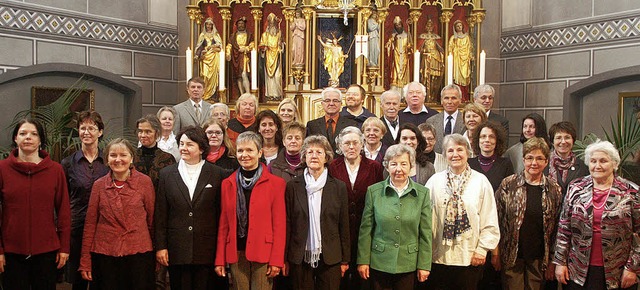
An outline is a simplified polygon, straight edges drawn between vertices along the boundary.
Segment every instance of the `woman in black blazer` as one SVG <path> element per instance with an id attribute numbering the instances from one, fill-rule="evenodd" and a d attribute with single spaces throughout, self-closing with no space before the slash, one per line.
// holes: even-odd
<path id="1" fill-rule="evenodd" d="M 556 182 L 561 186 L 563 199 L 567 192 L 568 185 L 575 179 L 589 175 L 589 169 L 583 160 L 576 156 L 572 151 L 573 146 L 576 139 L 576 127 L 571 123 L 566 121 L 562 121 L 552 125 L 549 130 L 549 134 L 553 147 L 548 166 L 543 173 Z"/>
<path id="2" fill-rule="evenodd" d="M 179 163 L 165 168 L 160 171 L 160 175 L 155 208 L 155 230 L 156 258 L 161 265 L 168 266 L 170 278 L 171 289 L 177 290 L 184 289 L 228 289 L 228 284 L 224 278 L 219 278 L 214 271 L 214 266 L 220 209 L 220 201 L 221 183 L 225 174 L 222 169 L 204 160 L 209 150 L 208 138 L 202 128 L 190 126 L 181 131 L 177 136 L 181 157 Z"/>
<path id="3" fill-rule="evenodd" d="M 348 202 L 346 185 L 341 181 L 329 176 L 327 166 L 331 161 L 333 156 L 331 147 L 327 139 L 323 136 L 314 135 L 306 138 L 302 148 L 302 159 L 307 165 L 302 176 L 297 177 L 286 184 L 285 199 L 287 214 L 287 237 L 285 257 L 286 261 L 284 273 L 287 276 L 290 269 L 294 289 L 339 290 L 340 286 L 340 280 L 349 267 L 350 249 Z"/>

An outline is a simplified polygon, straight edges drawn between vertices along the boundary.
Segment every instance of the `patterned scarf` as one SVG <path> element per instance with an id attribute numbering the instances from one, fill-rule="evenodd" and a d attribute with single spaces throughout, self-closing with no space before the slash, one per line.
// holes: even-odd
<path id="1" fill-rule="evenodd" d="M 246 200 L 244 192 L 246 190 L 252 190 L 262 173 L 263 169 L 262 164 L 259 164 L 257 170 L 254 175 L 250 180 L 246 181 L 242 175 L 241 170 L 243 169 L 238 169 L 236 172 L 237 184 L 238 184 L 237 188 L 236 207 L 238 221 L 237 228 L 237 232 L 239 237 L 241 238 L 245 237 L 247 233 L 248 215 Z"/>
<path id="2" fill-rule="evenodd" d="M 470 232 L 471 227 L 464 204 L 463 200 L 461 196 L 464 192 L 466 186 L 471 176 L 471 170 L 468 164 L 464 171 L 459 175 L 454 174 L 449 166 L 447 173 L 447 192 L 449 193 L 450 197 L 447 203 L 446 213 L 443 232 L 443 245 L 452 246 L 455 240 L 461 240 L 463 234 Z"/>
<path id="3" fill-rule="evenodd" d="M 569 169 L 575 164 L 576 159 L 575 155 L 572 151 L 568 158 L 564 159 L 560 156 L 553 149 L 550 160 L 549 172 L 549 176 L 553 181 L 560 182 L 557 180 L 558 172 L 559 172 L 561 176 L 562 182 L 566 182 L 567 177 Z"/>

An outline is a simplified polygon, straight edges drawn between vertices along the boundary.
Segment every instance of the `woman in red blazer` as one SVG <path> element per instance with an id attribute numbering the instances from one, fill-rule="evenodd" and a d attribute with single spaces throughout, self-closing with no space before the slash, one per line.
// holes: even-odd
<path id="1" fill-rule="evenodd" d="M 284 264 L 284 255 L 286 235 L 286 214 L 284 198 L 285 182 L 282 178 L 272 175 L 264 164 L 260 163 L 262 141 L 260 136 L 253 132 L 244 132 L 237 137 L 237 158 L 241 167 L 229 177 L 222 182 L 222 189 L 221 212 L 215 266 L 216 273 L 221 276 L 226 276 L 225 265 L 230 264 L 234 289 L 268 290 L 272 288 L 273 278 L 279 274 Z"/>
<path id="2" fill-rule="evenodd" d="M 362 153 L 364 142 L 364 136 L 360 130 L 356 127 L 350 126 L 342 130 L 339 134 L 336 141 L 337 151 L 344 156 L 336 157 L 329 167 L 329 175 L 346 183 L 349 205 L 349 221 L 351 245 L 351 264 L 342 282 L 341 289 L 362 289 L 363 281 L 358 274 L 356 262 L 357 254 L 358 233 L 364 208 L 366 191 L 368 187 L 383 180 L 383 168 L 377 161 L 366 158 Z"/>

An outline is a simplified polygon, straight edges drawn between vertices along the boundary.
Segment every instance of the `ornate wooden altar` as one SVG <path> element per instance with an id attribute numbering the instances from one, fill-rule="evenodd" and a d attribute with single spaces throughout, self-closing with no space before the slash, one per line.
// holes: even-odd
<path id="1" fill-rule="evenodd" d="M 481 27 L 486 13 L 480 0 L 276 0 L 192 0 L 187 9 L 190 20 L 190 47 L 195 48 L 206 18 L 212 18 L 223 42 L 221 46 L 223 50 L 229 44 L 231 35 L 238 30 L 237 19 L 246 17 L 246 30 L 253 35 L 253 50 L 257 50 L 258 60 L 252 59 L 251 69 L 258 71 L 251 78 L 251 92 L 260 98 L 261 108 L 275 109 L 282 98 L 292 98 L 297 102 L 304 120 L 309 120 L 323 114 L 319 99 L 321 90 L 330 85 L 330 75 L 323 62 L 323 45 L 316 37 L 321 36 L 323 40 L 335 38 L 346 56 L 343 69 L 335 86 L 343 88 L 353 83 L 361 84 L 367 92 L 365 106 L 377 115 L 381 114 L 379 97 L 382 92 L 391 88 L 392 83 L 396 83 L 392 71 L 396 61 L 394 37 L 397 28 L 401 25 L 409 40 L 405 65 L 408 82 L 418 80 L 427 87 L 426 103 L 434 107 L 439 107 L 439 92 L 453 73 L 446 56 L 451 52 L 463 58 L 463 64 L 454 61 L 456 71 L 452 81 L 462 87 L 464 100 L 470 100 L 473 88 L 481 82 L 480 77 Z M 267 27 L 268 17 L 271 12 L 275 15 L 282 39 L 278 64 L 281 71 L 282 96 L 265 96 L 265 78 L 266 60 L 261 57 L 261 36 Z M 219 87 L 212 100 L 228 103 L 231 108 L 240 94 L 230 62 L 226 59 L 223 74 L 224 85 Z M 376 13 L 379 37 L 372 43 L 377 44 L 380 52 L 376 62 L 368 60 L 371 50 L 365 48 L 365 55 L 356 56 L 357 46 L 369 45 L 369 41 L 363 43 L 361 37 L 356 44 L 356 36 L 369 36 L 368 21 Z M 293 32 L 289 29 L 297 16 L 304 18 L 304 61 L 293 64 L 292 42 Z M 471 44 L 466 54 L 457 52 L 454 41 L 465 38 Z M 199 60 L 193 59 L 193 76 L 200 75 Z M 461 23 L 462 31 L 455 27 L 457 23 Z M 420 64 L 414 63 L 419 59 Z"/>

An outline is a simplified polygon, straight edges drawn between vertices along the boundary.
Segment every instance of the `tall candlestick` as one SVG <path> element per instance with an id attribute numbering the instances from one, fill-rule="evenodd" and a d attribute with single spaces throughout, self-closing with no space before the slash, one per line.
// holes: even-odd
<path id="1" fill-rule="evenodd" d="M 219 53 L 219 64 L 220 62 L 219 69 L 219 90 L 221 90 L 221 91 L 225 89 L 225 51 L 223 50 L 222 49 Z"/>
<path id="2" fill-rule="evenodd" d="M 420 54 L 419 50 L 416 50 L 414 54 L 414 82 L 419 82 L 420 76 Z"/>
<path id="3" fill-rule="evenodd" d="M 450 53 L 447 57 L 447 85 L 452 84 L 453 84 L 453 55 Z"/>
<path id="4" fill-rule="evenodd" d="M 485 83 L 485 79 L 486 61 L 486 54 L 484 50 L 482 50 L 480 54 L 480 59 L 479 78 L 479 85 L 481 85 Z"/>
<path id="5" fill-rule="evenodd" d="M 251 90 L 257 90 L 258 86 L 257 67 L 257 49 L 252 49 L 251 52 L 250 56 L 251 60 Z"/>
<path id="6" fill-rule="evenodd" d="M 193 69 L 192 64 L 193 66 L 193 59 L 192 50 L 188 47 L 185 54 L 186 62 L 186 79 L 187 81 L 191 79 L 192 77 Z"/>

